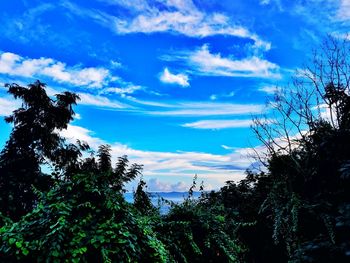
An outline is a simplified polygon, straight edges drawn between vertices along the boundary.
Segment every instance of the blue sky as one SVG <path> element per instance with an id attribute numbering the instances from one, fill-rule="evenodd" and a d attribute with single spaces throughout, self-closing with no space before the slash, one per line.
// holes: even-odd
<path id="1" fill-rule="evenodd" d="M 269 111 L 265 104 L 276 85 L 286 85 L 295 70 L 302 67 L 312 48 L 318 46 L 327 33 L 339 37 L 346 37 L 350 23 L 350 0 L 236 0 L 205 1 L 167 0 L 148 1 L 104 0 L 89 1 L 77 0 L 48 1 L 30 0 L 13 0 L 0 2 L 0 83 L 14 82 L 25 85 L 38 79 L 48 84 L 47 92 L 51 95 L 66 90 L 78 93 L 82 99 L 76 109 L 77 117 L 62 135 L 73 141 L 78 138 L 86 141 L 94 148 L 103 143 L 111 143 L 114 157 L 127 154 L 130 160 L 144 165 L 144 176 L 151 191 L 182 191 L 187 189 L 195 173 L 204 182 L 208 190 L 218 188 L 227 180 L 240 180 L 244 175 L 244 170 L 251 165 L 252 159 L 247 157 L 253 147 L 260 147 L 250 128 L 251 117 Z M 11 113 L 19 104 L 6 94 L 6 90 L 1 83 L 0 94 L 0 117 Z M 3 146 L 12 127 L 0 121 L 0 145 Z"/>

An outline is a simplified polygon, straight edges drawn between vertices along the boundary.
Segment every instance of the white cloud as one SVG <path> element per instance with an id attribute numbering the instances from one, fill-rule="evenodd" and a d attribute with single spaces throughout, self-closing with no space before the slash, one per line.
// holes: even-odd
<path id="1" fill-rule="evenodd" d="M 338 10 L 337 17 L 341 20 L 345 21 L 350 19 L 350 1 L 348 0 L 340 0 L 340 4 Z"/>
<path id="2" fill-rule="evenodd" d="M 201 181 L 215 183 L 217 187 L 222 186 L 226 180 L 239 180 L 245 177 L 244 171 L 251 163 L 249 159 L 238 151 L 224 155 L 213 154 L 200 152 L 182 152 L 184 151 L 170 152 L 148 151 L 134 149 L 124 144 L 116 142 L 111 144 L 113 163 L 122 155 L 127 155 L 131 163 L 144 164 L 144 169 L 143 173 L 146 178 L 163 178 L 168 181 L 175 177 L 181 178 L 185 181 L 190 182 L 195 174 L 198 174 L 198 180 Z M 78 139 L 85 141 L 95 150 L 100 145 L 107 142 L 95 136 L 91 130 L 79 126 L 69 125 L 67 130 L 60 131 L 62 135 L 72 142 L 74 142 Z M 158 181 L 153 181 L 158 188 L 162 187 L 174 191 L 183 187 L 183 184 L 167 183 L 163 185 Z"/>
<path id="3" fill-rule="evenodd" d="M 252 56 L 241 59 L 237 59 L 233 57 L 223 57 L 220 53 L 214 54 L 210 52 L 208 44 L 201 47 L 193 51 L 180 52 L 170 55 L 162 56 L 161 59 L 171 61 L 179 61 L 185 62 L 186 66 L 190 67 L 193 74 L 208 76 L 216 76 L 239 77 L 250 77 L 273 78 L 279 78 L 280 74 L 278 73 L 279 67 L 278 65 L 256 56 Z"/>
<path id="4" fill-rule="evenodd" d="M 72 67 L 67 66 L 65 63 L 49 58 L 38 58 L 40 59 L 25 58 L 16 54 L 8 52 L 0 53 L 0 74 L 7 74 L 12 76 L 33 77 L 37 78 L 46 77 L 50 78 L 58 82 L 71 84 L 77 86 L 86 86 L 96 88 L 101 87 L 111 79 L 110 73 L 106 68 L 97 68 L 93 67 L 83 68 L 76 65 Z"/>
<path id="5" fill-rule="evenodd" d="M 222 76 L 241 77 L 269 77 L 269 78 L 278 76 L 275 71 L 279 68 L 277 65 L 261 58 L 254 56 L 247 58 L 241 59 L 237 59 L 230 57 L 222 57 L 220 53 L 216 54 L 210 53 L 208 45 L 203 45 L 201 48 L 191 53 L 188 59 L 188 63 L 193 66 L 198 73 L 204 75 Z"/>
<path id="6" fill-rule="evenodd" d="M 174 74 L 170 72 L 168 68 L 164 68 L 164 70 L 161 74 L 160 77 L 160 81 L 162 81 L 164 83 L 175 84 L 179 85 L 183 87 L 188 87 L 189 85 L 188 79 L 189 81 L 189 79 L 187 75 L 179 73 L 180 74 Z"/>
<path id="7" fill-rule="evenodd" d="M 267 50 L 271 48 L 271 44 L 260 39 L 260 37 L 250 31 L 237 23 L 224 14 L 216 12 L 212 13 L 208 13 L 200 9 L 190 0 L 156 0 L 151 3 L 145 0 L 141 0 L 131 3 L 127 1 L 119 1 L 107 0 L 108 4 L 118 5 L 128 10 L 127 15 L 114 16 L 97 10 L 84 9 L 66 1 L 64 5 L 69 10 L 77 15 L 90 18 L 94 20 L 98 23 L 111 29 L 118 34 L 143 33 L 152 33 L 163 32 L 186 35 L 186 36 L 200 38 L 216 35 L 227 35 L 250 39 L 255 42 L 255 47 L 259 49 Z"/>
<path id="8" fill-rule="evenodd" d="M 104 141 L 96 137 L 94 137 L 94 133 L 92 131 L 82 127 L 74 125 L 68 125 L 67 129 L 60 131 L 60 134 L 71 142 L 74 143 L 79 139 L 80 140 L 88 143 L 92 148 L 97 149 L 98 146 L 104 143 Z"/>
<path id="9" fill-rule="evenodd" d="M 183 124 L 182 126 L 185 127 L 197 129 L 218 129 L 235 128 L 250 127 L 251 123 L 252 125 L 252 120 L 239 120 L 235 119 L 237 120 L 203 120 L 190 123 Z"/>
<path id="10" fill-rule="evenodd" d="M 0 97 L 0 116 L 7 116 L 11 114 L 16 109 L 20 107 L 20 102 L 13 99 L 9 97 Z"/>
<path id="11" fill-rule="evenodd" d="M 157 178 L 152 178 L 147 181 L 147 183 L 148 189 L 146 190 L 153 192 L 187 192 L 190 186 L 183 181 L 181 181 L 176 183 L 172 183 L 164 181 L 162 181 Z"/>

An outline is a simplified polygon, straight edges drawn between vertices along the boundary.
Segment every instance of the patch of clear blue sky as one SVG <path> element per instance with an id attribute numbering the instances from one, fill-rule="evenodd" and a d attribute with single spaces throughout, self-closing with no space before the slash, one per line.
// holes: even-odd
<path id="1" fill-rule="evenodd" d="M 25 60 L 46 57 L 65 63 L 66 68 L 77 70 L 90 67 L 107 69 L 110 75 L 119 79 L 105 81 L 99 88 L 75 85 L 37 72 L 31 76 L 24 77 L 4 71 L 4 66 L 0 64 L 0 77 L 3 82 L 19 81 L 27 83 L 39 78 L 56 90 L 69 90 L 75 92 L 81 92 L 134 106 L 138 109 L 120 111 L 99 105 L 81 105 L 75 108 L 82 118 L 72 124 L 91 131 L 90 136 L 97 137 L 108 143 L 120 143 L 138 151 L 176 153 L 177 151 L 203 153 L 229 157 L 233 150 L 224 149 L 222 145 L 238 148 L 243 148 L 259 144 L 248 126 L 235 128 L 209 129 L 196 129 L 182 126 L 186 124 L 202 121 L 223 120 L 247 120 L 251 118 L 251 114 L 247 112 L 243 114 L 172 116 L 161 114 L 149 114 L 154 111 L 161 112 L 177 109 L 178 105 L 183 103 L 189 107 L 196 102 L 210 104 L 217 103 L 218 107 L 226 108 L 225 103 L 263 105 L 268 94 L 259 90 L 264 86 L 285 85 L 289 80 L 293 70 L 300 67 L 310 53 L 311 48 L 317 46 L 327 33 L 343 34 L 349 30 L 348 18 L 340 15 L 340 10 L 344 7 L 341 0 L 309 1 L 250 0 L 238 1 L 225 0 L 215 1 L 177 1 L 184 6 L 192 3 L 195 10 L 189 11 L 173 5 L 174 1 L 135 1 L 135 6 L 130 5 L 131 1 L 106 0 L 92 1 L 69 1 L 13 0 L 0 2 L 0 53 L 9 52 L 19 55 Z M 151 11 L 156 9 L 160 17 L 165 11 L 182 13 L 187 18 L 197 12 L 206 17 L 216 13 L 226 17 L 225 21 L 216 25 L 216 30 L 220 31 L 220 26 L 240 27 L 250 32 L 246 37 L 212 33 L 204 37 L 187 35 L 171 28 L 145 33 L 136 29 L 129 33 L 118 32 L 115 22 L 120 18 L 130 25 L 137 15 L 154 16 Z M 213 58 L 218 57 L 222 59 L 220 63 L 245 60 L 256 57 L 266 62 L 275 64 L 280 78 L 223 76 L 211 68 L 204 70 L 200 66 L 190 62 L 190 55 L 206 46 Z M 161 82 L 159 78 L 166 66 L 172 74 L 183 74 L 188 77 L 189 87 Z M 143 89 L 124 95 L 103 92 L 110 87 L 126 88 L 129 86 L 142 86 Z M 10 132 L 10 126 L 1 121 L 0 126 L 0 146 L 3 146 Z M 267 50 L 255 47 L 252 35 L 271 44 L 271 48 Z M 156 172 L 147 178 L 155 178 L 174 183 L 177 179 L 173 177 L 167 179 L 165 171 L 160 169 L 161 175 Z M 135 103 L 135 99 L 141 101 L 171 104 L 167 107 L 157 107 Z M 216 167 L 233 167 L 231 172 L 235 172 L 236 164 L 223 161 L 213 168 L 217 173 Z M 209 180 L 213 187 L 218 187 L 224 181 L 211 176 Z M 186 21 L 181 21 L 185 27 L 199 26 Z M 195 166 L 190 169 L 196 172 L 195 167 L 199 160 L 188 160 Z M 7 98 L 4 89 L 0 89 L 0 98 Z M 121 63 L 121 67 L 112 66 L 112 61 Z M 189 183 L 191 178 L 177 180 Z M 173 59 L 181 55 L 183 59 Z M 164 59 L 165 55 L 172 59 Z"/>

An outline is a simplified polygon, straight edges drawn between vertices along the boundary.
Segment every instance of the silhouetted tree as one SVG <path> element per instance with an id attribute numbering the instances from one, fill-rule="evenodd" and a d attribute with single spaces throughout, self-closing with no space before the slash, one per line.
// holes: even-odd
<path id="1" fill-rule="evenodd" d="M 150 215 L 155 213 L 156 211 L 155 207 L 153 206 L 149 195 L 145 190 L 146 186 L 146 182 L 142 179 L 141 179 L 134 193 L 134 207 L 143 215 Z"/>
<path id="2" fill-rule="evenodd" d="M 105 173 L 112 172 L 111 155 L 111 149 L 110 145 L 100 145 L 98 148 L 97 157 L 98 155 L 98 161 L 99 171 Z"/>
<path id="3" fill-rule="evenodd" d="M 36 82 L 25 87 L 20 86 L 16 84 L 7 84 L 8 92 L 13 95 L 15 99 L 22 99 L 22 106 L 13 112 L 13 114 L 5 118 L 6 122 L 14 124 L 10 137 L 0 155 L 0 211 L 6 215 L 17 218 L 24 214 L 32 209 L 36 199 L 34 192 L 34 188 L 42 190 L 47 189 L 50 184 L 50 177 L 45 175 L 41 171 L 40 166 L 44 164 L 54 163 L 68 154 L 67 158 L 73 160 L 69 154 L 73 152 L 76 157 L 77 151 L 74 149 L 63 150 L 62 145 L 64 141 L 58 133 L 61 129 L 66 129 L 69 122 L 73 119 L 74 113 L 72 106 L 76 104 L 78 96 L 68 92 L 56 95 L 56 100 L 51 99 L 46 93 L 44 84 L 37 80 Z"/>
<path id="4" fill-rule="evenodd" d="M 347 175 L 350 158 L 350 101 L 349 91 L 350 70 L 350 41 L 340 41 L 333 38 L 328 38 L 319 51 L 315 53 L 311 65 L 298 73 L 289 92 L 277 92 L 274 102 L 275 111 L 273 117 L 275 121 L 256 119 L 253 129 L 266 147 L 266 155 L 258 157 L 266 165 L 270 186 L 266 193 L 266 197 L 261 207 L 261 212 L 273 219 L 272 226 L 272 236 L 276 243 L 284 244 L 286 253 L 292 262 L 349 262 L 350 238 L 343 238 L 350 235 L 350 224 L 346 223 L 349 218 L 350 196 L 350 179 Z"/>
<path id="5" fill-rule="evenodd" d="M 128 165 L 129 160 L 128 162 L 127 156 L 123 155 L 125 156 L 118 157 L 118 160 L 115 166 L 115 168 L 113 172 L 114 180 L 112 183 L 116 190 L 122 190 L 126 183 L 127 183 L 133 180 L 141 173 L 142 169 L 142 165 L 136 164 L 132 164 L 129 169 L 126 169 Z"/>

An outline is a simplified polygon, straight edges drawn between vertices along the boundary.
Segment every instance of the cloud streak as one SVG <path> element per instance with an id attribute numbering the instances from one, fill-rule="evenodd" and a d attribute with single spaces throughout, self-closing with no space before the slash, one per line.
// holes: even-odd
<path id="1" fill-rule="evenodd" d="M 78 94 L 80 98 L 79 104 L 82 105 L 96 106 L 98 107 L 114 109 L 129 109 L 134 108 L 131 106 L 115 100 L 110 100 L 109 98 L 102 96 L 98 95 L 94 95 L 86 93 L 78 93 Z"/>
<path id="2" fill-rule="evenodd" d="M 248 115 L 256 113 L 261 113 L 265 109 L 265 105 L 255 104 L 236 104 L 232 103 L 198 102 L 184 102 L 180 103 L 177 103 L 166 105 L 169 109 L 165 108 L 160 111 L 150 111 L 146 112 L 147 114 L 163 116 L 181 116 L 186 117 L 195 116 L 213 116 L 244 115 Z"/>
<path id="3" fill-rule="evenodd" d="M 137 85 L 128 85 L 125 87 L 111 87 L 103 89 L 101 93 L 104 94 L 118 94 L 122 96 L 124 96 L 128 94 L 132 94 L 136 92 L 137 91 L 145 89 L 141 86 Z"/>
<path id="4" fill-rule="evenodd" d="M 236 119 L 234 120 L 204 120 L 188 123 L 186 123 L 182 125 L 181 126 L 189 128 L 200 129 L 220 129 L 235 128 L 239 128 L 250 127 L 252 124 L 252 120 L 248 119 L 249 120 L 242 120 Z"/>

